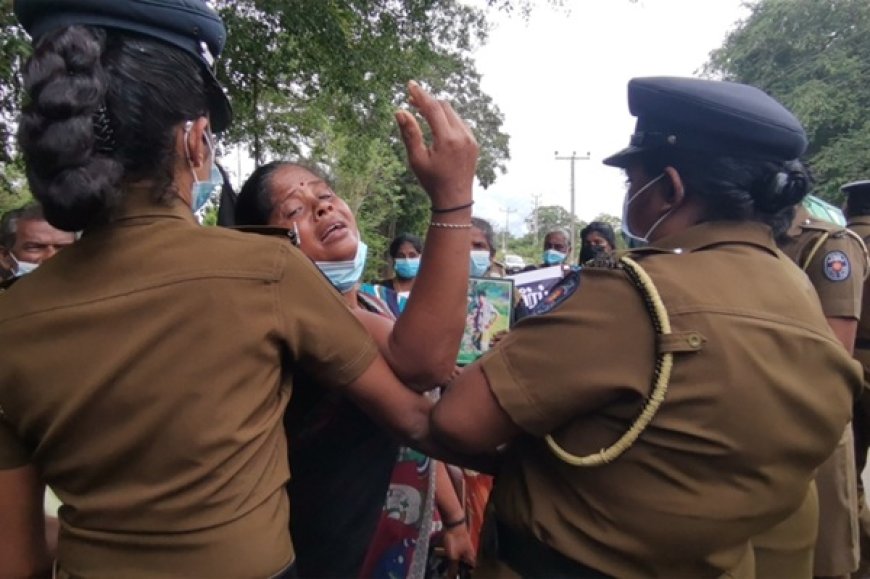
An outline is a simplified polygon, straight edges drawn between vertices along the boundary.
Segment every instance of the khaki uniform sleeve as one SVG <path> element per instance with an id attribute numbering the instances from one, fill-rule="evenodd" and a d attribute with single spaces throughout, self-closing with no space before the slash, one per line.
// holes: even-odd
<path id="1" fill-rule="evenodd" d="M 292 358 L 309 374 L 319 382 L 336 387 L 342 387 L 357 379 L 371 364 L 378 354 L 375 344 L 365 329 L 352 313 L 337 290 L 328 282 L 312 262 L 294 247 L 282 246 L 283 274 L 278 284 L 277 302 L 276 306 L 286 344 Z"/>
<path id="2" fill-rule="evenodd" d="M 866 261 L 863 249 L 856 239 L 848 235 L 836 235 L 828 238 L 815 254 L 805 270 L 818 294 L 826 317 L 835 317 L 860 319 L 863 286 L 866 273 Z"/>
<path id="3" fill-rule="evenodd" d="M 0 470 L 6 470 L 21 467 L 31 462 L 30 453 L 24 444 L 16 434 L 10 424 L 0 415 Z"/>
<path id="4" fill-rule="evenodd" d="M 499 404 L 517 425 L 533 435 L 542 436 L 571 419 L 605 405 L 621 395 L 647 396 L 653 374 L 655 337 L 650 318 L 637 291 L 621 271 L 588 268 L 583 271 L 578 289 L 548 313 L 524 318 L 499 345 L 481 360 L 481 367 Z"/>

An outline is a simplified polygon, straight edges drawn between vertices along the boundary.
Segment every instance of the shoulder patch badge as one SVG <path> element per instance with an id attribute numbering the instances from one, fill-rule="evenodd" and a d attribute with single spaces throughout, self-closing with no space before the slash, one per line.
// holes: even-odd
<path id="1" fill-rule="evenodd" d="M 574 293 L 579 288 L 581 270 L 576 270 L 570 272 L 554 286 L 550 290 L 548 294 L 532 309 L 531 314 L 538 315 L 548 313 L 556 308 Z"/>
<path id="2" fill-rule="evenodd" d="M 824 256 L 823 263 L 823 271 L 826 278 L 832 281 L 844 281 L 850 276 L 851 270 L 851 265 L 847 255 L 843 251 L 836 250 L 828 253 Z"/>

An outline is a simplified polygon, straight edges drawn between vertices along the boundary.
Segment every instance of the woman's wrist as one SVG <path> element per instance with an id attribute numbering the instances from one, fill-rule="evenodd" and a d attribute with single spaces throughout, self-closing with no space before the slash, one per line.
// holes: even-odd
<path id="1" fill-rule="evenodd" d="M 431 207 L 431 211 L 433 214 L 437 214 L 441 215 L 461 211 L 465 209 L 470 209 L 474 205 L 474 201 L 472 200 L 467 202 L 459 204 L 448 206 L 437 206 L 433 203 Z"/>
<path id="2" fill-rule="evenodd" d="M 442 521 L 442 525 L 445 530 L 449 530 L 465 526 L 467 521 L 466 517 L 464 515 L 454 519 L 446 520 Z"/>

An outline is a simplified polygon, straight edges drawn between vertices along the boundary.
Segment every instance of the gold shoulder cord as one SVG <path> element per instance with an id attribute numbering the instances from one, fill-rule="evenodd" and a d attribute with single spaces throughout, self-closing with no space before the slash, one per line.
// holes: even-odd
<path id="1" fill-rule="evenodd" d="M 844 232 L 858 242 L 861 248 L 864 257 L 865 267 L 865 280 L 867 277 L 870 273 L 870 253 L 864 240 L 862 237 L 850 229 L 846 228 Z"/>
<path id="2" fill-rule="evenodd" d="M 613 461 L 631 447 L 653 419 L 665 397 L 669 383 L 673 364 L 673 352 L 657 353 L 652 390 L 641 413 L 627 431 L 612 445 L 593 454 L 582 456 L 573 455 L 558 445 L 551 435 L 546 435 L 545 439 L 551 451 L 561 460 L 570 465 L 580 467 L 591 467 L 603 465 Z M 619 260 L 631 280 L 641 293 L 651 317 L 657 336 L 671 335 L 671 326 L 666 308 L 652 280 L 639 264 L 627 256 L 623 256 Z"/>
<path id="3" fill-rule="evenodd" d="M 809 266 L 816 254 L 822 246 L 831 236 L 831 232 L 826 231 L 813 245 L 810 251 L 801 266 L 801 269 L 806 272 Z M 843 228 L 843 233 L 857 241 L 861 248 L 865 264 L 865 274 L 870 268 L 870 255 L 868 255 L 868 249 L 863 239 L 859 235 L 847 228 Z"/>
<path id="4" fill-rule="evenodd" d="M 801 269 L 806 272 L 815 255 L 821 247 L 828 239 L 832 233 L 829 231 L 825 231 L 818 239 L 814 244 L 801 265 Z"/>

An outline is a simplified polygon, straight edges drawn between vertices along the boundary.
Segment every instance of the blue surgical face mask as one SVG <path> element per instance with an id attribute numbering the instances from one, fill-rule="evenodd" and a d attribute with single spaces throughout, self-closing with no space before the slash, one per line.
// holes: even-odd
<path id="1" fill-rule="evenodd" d="M 24 261 L 18 259 L 10 252 L 10 256 L 15 263 L 15 268 L 14 266 L 13 273 L 14 277 L 21 277 L 28 274 L 32 272 L 39 267 L 39 263 Z"/>
<path id="2" fill-rule="evenodd" d="M 650 236 L 654 231 L 670 214 L 673 210 L 669 210 L 653 223 L 644 235 L 638 235 L 633 232 L 629 224 L 629 207 L 639 196 L 650 188 L 655 183 L 665 176 L 665 172 L 650 181 L 642 187 L 630 197 L 626 194 L 623 205 L 622 216 L 622 234 L 628 240 L 630 247 L 642 247 L 648 245 Z"/>
<path id="3" fill-rule="evenodd" d="M 347 293 L 355 286 L 361 277 L 365 266 L 367 254 L 367 246 L 361 239 L 358 243 L 357 251 L 353 260 L 347 261 L 319 261 L 315 262 L 316 265 L 341 293 Z"/>
<path id="4" fill-rule="evenodd" d="M 470 252 L 470 275 L 476 277 L 483 276 L 490 267 L 491 261 L 490 252 L 486 250 L 474 250 Z"/>
<path id="5" fill-rule="evenodd" d="M 188 147 L 188 136 L 193 124 L 189 121 L 185 126 L 185 132 L 184 141 L 190 167 L 194 181 L 191 192 L 190 201 L 193 213 L 198 212 L 208 201 L 211 197 L 213 193 L 223 186 L 223 178 L 215 162 L 214 151 L 214 147 L 210 138 L 206 135 L 205 139 L 210 151 L 212 162 L 209 179 L 204 181 L 199 180 L 193 167 Z"/>
<path id="6" fill-rule="evenodd" d="M 418 273 L 420 265 L 420 257 L 414 258 L 401 258 L 395 260 L 394 268 L 398 277 L 404 279 L 411 279 L 416 277 Z"/>
<path id="7" fill-rule="evenodd" d="M 567 256 L 566 254 L 554 249 L 548 249 L 543 252 L 543 260 L 544 264 L 551 266 L 560 264 L 564 261 Z"/>

